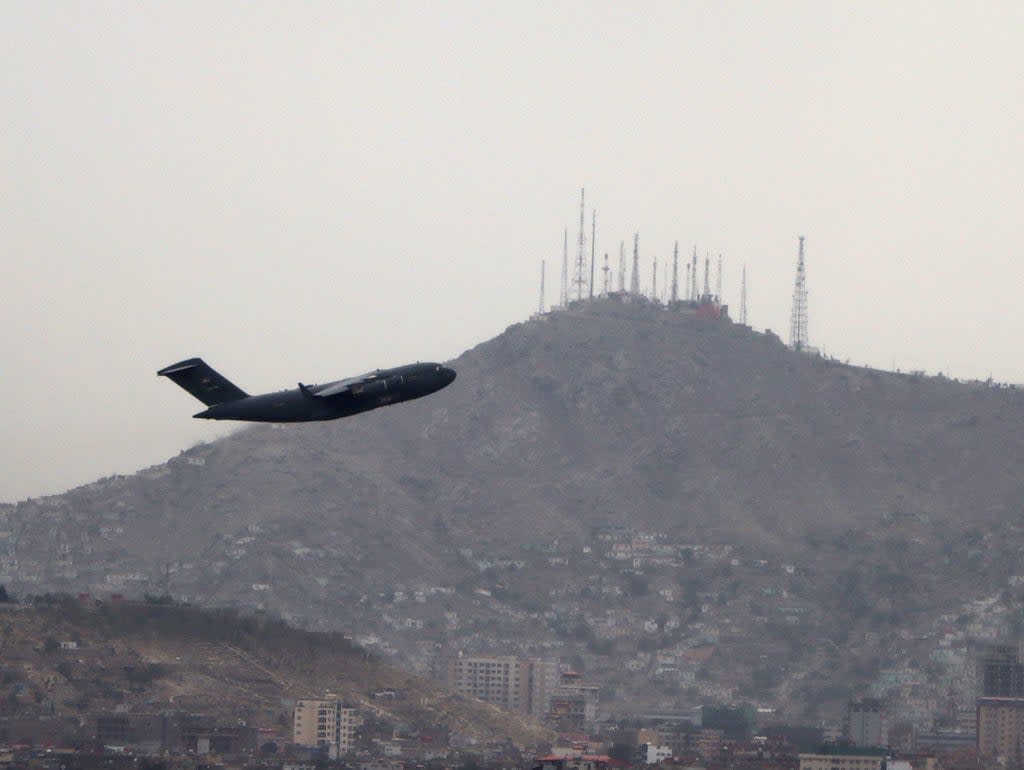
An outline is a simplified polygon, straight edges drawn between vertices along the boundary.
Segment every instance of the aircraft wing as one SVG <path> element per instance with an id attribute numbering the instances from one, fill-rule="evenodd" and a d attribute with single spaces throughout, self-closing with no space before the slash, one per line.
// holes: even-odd
<path id="1" fill-rule="evenodd" d="M 322 385 L 309 387 L 308 392 L 315 397 L 326 398 L 339 395 L 351 391 L 353 387 L 362 384 L 372 382 L 378 377 L 377 372 L 372 372 L 340 380 Z"/>

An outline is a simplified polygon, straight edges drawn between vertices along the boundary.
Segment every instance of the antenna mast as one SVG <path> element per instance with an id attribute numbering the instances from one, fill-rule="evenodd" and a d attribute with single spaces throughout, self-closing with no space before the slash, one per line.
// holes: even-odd
<path id="1" fill-rule="evenodd" d="M 657 260 L 656 255 L 653 259 L 652 284 L 651 295 L 652 300 L 656 301 L 658 300 L 657 279 Z"/>
<path id="2" fill-rule="evenodd" d="M 634 295 L 640 295 L 639 263 L 639 253 L 638 248 L 639 234 L 635 232 L 634 241 L 633 260 L 630 293 Z"/>
<path id="3" fill-rule="evenodd" d="M 604 266 L 602 269 L 604 275 L 603 284 L 603 293 L 606 295 L 610 293 L 611 289 L 611 269 L 609 265 L 609 256 L 607 252 L 604 253 Z"/>
<path id="4" fill-rule="evenodd" d="M 694 246 L 692 260 L 692 282 L 691 291 L 692 289 L 691 299 L 695 301 L 698 299 L 698 265 L 697 248 L 695 244 Z"/>
<path id="5" fill-rule="evenodd" d="M 740 324 L 746 326 L 747 324 L 747 293 L 746 270 L 745 264 L 742 271 L 741 292 Z"/>
<path id="6" fill-rule="evenodd" d="M 791 320 L 790 339 L 791 347 L 795 350 L 800 351 L 808 346 L 808 340 L 807 295 L 805 277 L 804 236 L 799 236 L 799 250 L 797 270 L 794 288 Z"/>
<path id="7" fill-rule="evenodd" d="M 673 304 L 678 301 L 678 241 L 675 242 L 673 257 L 672 278 L 670 299 Z"/>
<path id="8" fill-rule="evenodd" d="M 706 253 L 704 275 L 704 290 L 705 300 L 710 299 L 710 288 L 709 279 L 710 261 L 709 256 Z"/>
<path id="9" fill-rule="evenodd" d="M 544 260 L 542 261 L 539 304 L 538 311 L 542 315 L 545 311 L 545 282 L 546 264 Z"/>
<path id="10" fill-rule="evenodd" d="M 596 209 L 593 210 L 592 225 L 591 250 L 590 277 L 590 286 L 589 295 L 590 299 L 593 299 L 594 293 L 594 279 L 595 257 L 596 231 Z"/>
<path id="11" fill-rule="evenodd" d="M 722 304 L 722 257 L 719 253 L 717 267 L 716 297 L 718 303 Z"/>
<path id="12" fill-rule="evenodd" d="M 560 297 L 560 306 L 564 309 L 568 307 L 568 257 L 567 234 L 567 228 L 565 228 L 564 237 L 563 252 L 562 271 Z"/>
<path id="13" fill-rule="evenodd" d="M 586 283 L 585 256 L 586 237 L 585 232 L 584 189 L 581 188 L 580 222 L 576 260 L 576 266 L 574 278 L 574 284 L 576 287 L 576 294 L 577 300 L 581 300 L 583 296 L 584 287 Z"/>
<path id="14" fill-rule="evenodd" d="M 618 282 L 618 288 L 620 292 L 625 292 L 626 271 L 626 267 L 624 247 L 624 241 L 620 241 L 619 269 Z"/>

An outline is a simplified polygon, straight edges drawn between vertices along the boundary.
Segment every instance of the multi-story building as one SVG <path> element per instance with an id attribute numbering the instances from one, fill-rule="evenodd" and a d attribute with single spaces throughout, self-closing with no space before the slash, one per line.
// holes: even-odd
<path id="1" fill-rule="evenodd" d="M 980 761 L 995 760 L 1010 766 L 1020 767 L 1024 761 L 1024 698 L 1010 697 L 982 697 L 977 699 L 977 756 Z"/>
<path id="2" fill-rule="evenodd" d="M 851 749 L 849 753 L 839 750 L 823 754 L 805 753 L 799 753 L 799 770 L 881 770 L 886 764 L 885 751 L 867 752 Z"/>
<path id="3" fill-rule="evenodd" d="M 978 692 L 979 697 L 1024 697 L 1024 645 L 1019 644 L 997 644 L 987 645 L 978 652 L 976 669 Z"/>
<path id="4" fill-rule="evenodd" d="M 462 694 L 478 699 L 507 711 L 525 714 L 530 714 L 530 662 L 511 656 L 468 657 L 460 655 L 449 662 L 448 673 L 448 687 Z"/>
<path id="5" fill-rule="evenodd" d="M 854 746 L 863 747 L 877 747 L 886 745 L 886 735 L 883 706 L 879 700 L 871 698 L 865 698 L 857 701 L 851 701 L 848 706 L 847 721 L 847 738 Z"/>
<path id="6" fill-rule="evenodd" d="M 597 686 L 583 685 L 579 674 L 570 670 L 562 673 L 559 685 L 551 693 L 546 721 L 554 729 L 560 732 L 584 732 L 596 719 L 599 691 Z"/>
<path id="7" fill-rule="evenodd" d="M 332 759 L 354 750 L 355 729 L 358 725 L 357 711 L 353 708 L 345 707 L 341 701 L 336 699 L 301 699 L 296 702 L 294 714 L 294 725 L 293 740 L 296 745 L 315 747 L 326 746 Z"/>
<path id="8" fill-rule="evenodd" d="M 447 687 L 460 693 L 486 702 L 508 711 L 530 715 L 539 720 L 548 712 L 551 695 L 559 684 L 558 661 L 553 659 L 522 659 L 512 656 L 460 656 L 449 661 L 447 675 Z"/>

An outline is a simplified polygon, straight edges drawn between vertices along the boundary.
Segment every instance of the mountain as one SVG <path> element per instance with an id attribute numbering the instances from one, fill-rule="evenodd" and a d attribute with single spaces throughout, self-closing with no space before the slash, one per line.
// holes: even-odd
<path id="1" fill-rule="evenodd" d="M 170 711 L 201 714 L 222 724 L 249 724 L 279 742 L 291 742 L 292 707 L 297 698 L 322 697 L 325 691 L 358 709 L 365 720 L 387 724 L 386 737 L 392 729 L 445 728 L 466 740 L 494 742 L 510 738 L 515 744 L 532 746 L 545 741 L 549 735 L 536 726 L 455 694 L 368 656 L 340 635 L 301 631 L 259 615 L 146 602 L 87 603 L 75 597 L 52 597 L 29 606 L 0 603 L 0 650 L 3 654 L 4 705 L 0 712 L 0 739 L 9 744 L 35 733 L 37 742 L 54 741 L 61 746 L 95 737 L 95 715 L 108 712 L 151 713 Z"/>
<path id="2" fill-rule="evenodd" d="M 1010 634 L 1019 624 L 1020 611 L 1010 595 L 1022 538 L 1024 397 L 1013 388 L 859 368 L 787 349 L 773 334 L 641 303 L 599 300 L 516 325 L 451 362 L 460 375 L 451 387 L 426 399 L 329 424 L 247 428 L 129 477 L 108 478 L 57 496 L 0 507 L 0 581 L 16 592 L 168 593 L 200 604 L 264 608 L 312 629 L 344 629 L 419 673 L 438 673 L 453 650 L 559 656 L 602 685 L 603 709 L 618 711 L 745 699 L 774 704 L 794 717 L 831 715 L 848 695 L 884 687 L 892 670 L 919 671 L 928 695 L 961 680 L 977 623 Z M 993 621 L 975 603 L 995 596 L 1002 609 Z M 932 652 L 941 644 L 957 653 L 939 665 Z"/>

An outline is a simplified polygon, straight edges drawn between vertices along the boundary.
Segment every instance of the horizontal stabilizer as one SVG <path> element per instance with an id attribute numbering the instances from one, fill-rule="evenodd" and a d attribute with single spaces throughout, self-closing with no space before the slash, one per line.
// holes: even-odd
<path id="1" fill-rule="evenodd" d="M 199 400 L 208 406 L 234 401 L 248 397 L 246 393 L 210 367 L 201 358 L 193 358 L 165 367 L 156 373 L 160 376 L 166 376 Z"/>

